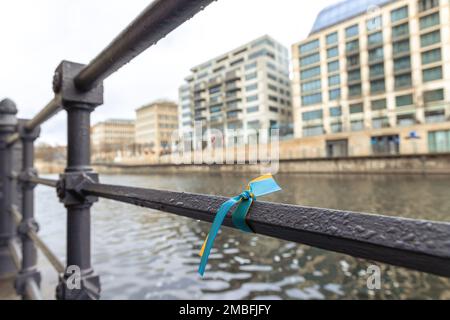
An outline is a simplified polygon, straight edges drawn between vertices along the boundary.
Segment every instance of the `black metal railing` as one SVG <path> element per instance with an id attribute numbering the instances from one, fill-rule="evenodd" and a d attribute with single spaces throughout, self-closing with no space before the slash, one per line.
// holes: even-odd
<path id="1" fill-rule="evenodd" d="M 209 4 L 213 0 L 156 0 L 89 64 L 85 65 L 63 61 L 56 70 L 53 82 L 54 99 L 32 119 L 16 121 L 16 105 L 10 100 L 3 100 L 0 105 L 0 248 L 8 247 L 19 271 L 16 278 L 16 289 L 18 294 L 27 299 L 42 299 L 39 289 L 41 277 L 37 267 L 37 249 L 41 250 L 60 276 L 56 292 L 57 299 L 98 299 L 100 295 L 100 281 L 91 264 L 91 246 L 90 209 L 99 197 L 159 210 L 202 221 L 211 222 L 219 206 L 227 199 L 223 197 L 107 185 L 99 183 L 98 176 L 90 167 L 90 115 L 103 101 L 103 80 L 155 43 Z M 248 225 L 258 234 L 309 245 L 333 251 L 443 276 L 450 277 L 450 223 L 444 223 L 290 205 L 261 202 L 257 201 L 249 212 Z M 34 167 L 34 142 L 39 136 L 39 126 L 63 109 L 67 111 L 68 142 L 67 167 L 57 180 L 39 178 Z M 37 184 L 55 188 L 58 196 L 67 209 L 67 241 L 66 264 L 62 264 L 38 235 L 38 225 L 34 218 L 34 189 Z M 69 266 L 79 266 L 81 287 L 68 286 Z M 22 152 L 21 174 L 15 174 L 14 168 L 15 160 L 14 151 L 20 145 Z M 224 224 L 229 227 L 234 227 L 229 216 Z M 20 193 L 15 192 L 15 182 L 20 184 Z"/>

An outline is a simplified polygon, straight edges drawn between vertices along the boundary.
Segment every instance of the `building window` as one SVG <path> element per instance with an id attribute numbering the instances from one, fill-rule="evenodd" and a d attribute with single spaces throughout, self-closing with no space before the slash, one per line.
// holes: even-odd
<path id="1" fill-rule="evenodd" d="M 269 106 L 269 111 L 271 112 L 278 113 L 279 111 L 280 110 L 276 107 Z"/>
<path id="2" fill-rule="evenodd" d="M 347 57 L 347 68 L 351 68 L 356 67 L 360 65 L 360 57 L 358 53 L 357 55 L 355 55 Z"/>
<path id="3" fill-rule="evenodd" d="M 255 120 L 253 121 L 249 121 L 247 124 L 247 129 L 254 130 L 259 130 L 260 128 L 260 122 L 259 120 Z"/>
<path id="4" fill-rule="evenodd" d="M 402 127 L 407 126 L 411 126 L 416 124 L 416 120 L 414 112 L 410 114 L 398 115 L 397 118 L 397 125 Z"/>
<path id="5" fill-rule="evenodd" d="M 300 66 L 305 66 L 313 64 L 320 62 L 320 53 L 315 53 L 317 54 L 311 54 L 313 55 L 306 56 L 300 59 Z"/>
<path id="6" fill-rule="evenodd" d="M 436 13 L 420 18 L 419 22 L 420 28 L 421 30 L 429 28 L 440 24 L 440 19 L 439 12 L 436 12 Z"/>
<path id="7" fill-rule="evenodd" d="M 428 82 L 437 80 L 442 79 L 443 76 L 442 71 L 442 67 L 440 66 L 438 67 L 432 68 L 423 70 L 423 82 Z"/>
<path id="8" fill-rule="evenodd" d="M 380 136 L 372 137 L 371 139 L 372 151 L 374 155 L 392 155 L 399 154 L 400 148 L 400 140 L 398 135 L 389 135 L 387 136 Z"/>
<path id="9" fill-rule="evenodd" d="M 349 86 L 349 96 L 352 97 L 361 96 L 362 91 L 361 84 L 355 84 L 357 85 L 353 85 Z"/>
<path id="10" fill-rule="evenodd" d="M 240 64 L 243 62 L 244 62 L 244 58 L 240 58 L 242 59 L 239 59 L 230 63 L 230 67 Z"/>
<path id="11" fill-rule="evenodd" d="M 351 104 L 349 107 L 350 114 L 352 114 L 363 113 L 364 109 L 363 107 L 363 103 L 358 103 L 356 104 Z"/>
<path id="12" fill-rule="evenodd" d="M 340 75 L 338 74 L 339 75 L 335 75 L 328 77 L 328 84 L 330 87 L 338 85 L 340 85 Z"/>
<path id="13" fill-rule="evenodd" d="M 370 81 L 371 94 L 372 93 L 377 93 L 384 92 L 385 90 L 385 83 L 384 79 L 380 79 L 382 80 L 376 80 Z"/>
<path id="14" fill-rule="evenodd" d="M 378 45 L 383 43 L 383 35 L 381 31 L 372 34 L 368 36 L 368 44 L 369 46 L 373 46 Z"/>
<path id="15" fill-rule="evenodd" d="M 300 76 L 301 74 L 301 79 L 304 80 L 316 77 L 320 75 L 321 71 L 320 67 L 315 67 L 313 68 L 312 68 L 301 71 Z"/>
<path id="16" fill-rule="evenodd" d="M 410 52 L 410 43 L 409 39 L 405 40 L 396 42 L 393 43 L 393 52 L 394 56 L 397 55 L 404 53 Z"/>
<path id="17" fill-rule="evenodd" d="M 405 19 L 408 17 L 408 6 L 404 6 L 391 12 L 391 22 L 396 22 L 400 20 Z"/>
<path id="18" fill-rule="evenodd" d="M 248 80 L 252 80 L 257 78 L 258 74 L 257 72 L 253 72 L 255 73 L 247 74 L 245 77 L 245 78 L 248 82 Z"/>
<path id="19" fill-rule="evenodd" d="M 380 48 L 377 48 L 369 50 L 369 62 L 381 60 L 385 59 L 384 58 L 384 52 L 383 47 L 378 47 Z"/>
<path id="20" fill-rule="evenodd" d="M 345 29 L 346 38 L 348 38 L 353 37 L 358 35 L 359 33 L 359 27 L 358 25 L 354 25 L 349 27 Z"/>
<path id="21" fill-rule="evenodd" d="M 413 105 L 413 96 L 412 94 L 408 94 L 408 95 L 397 96 L 396 99 L 396 107 L 401 107 L 406 106 Z"/>
<path id="22" fill-rule="evenodd" d="M 216 86 L 209 89 L 209 94 L 212 94 L 210 95 L 217 93 L 221 91 L 221 86 L 219 85 L 220 86 Z M 200 95 L 197 96 L 200 97 Z"/>
<path id="23" fill-rule="evenodd" d="M 387 100 L 385 99 L 378 99 L 380 100 L 375 100 L 371 102 L 371 108 L 373 111 L 385 109 L 387 108 Z"/>
<path id="24" fill-rule="evenodd" d="M 328 73 L 331 73 L 339 70 L 339 61 L 335 61 L 328 63 Z"/>
<path id="25" fill-rule="evenodd" d="M 341 90 L 339 89 L 333 89 L 335 90 L 330 90 L 329 93 L 329 100 L 331 101 L 335 100 L 340 99 L 341 95 Z"/>
<path id="26" fill-rule="evenodd" d="M 402 88 L 409 87 L 412 85 L 412 80 L 411 73 L 405 73 L 407 74 L 396 75 L 394 79 L 394 84 L 396 89 Z"/>
<path id="27" fill-rule="evenodd" d="M 334 107 L 330 108 L 330 116 L 333 117 L 340 117 L 342 114 L 342 109 L 339 105 L 339 107 Z"/>
<path id="28" fill-rule="evenodd" d="M 444 122 L 446 121 L 445 116 L 445 110 L 441 109 L 443 110 L 439 110 L 429 111 L 425 112 L 425 122 L 428 123 L 439 123 Z"/>
<path id="29" fill-rule="evenodd" d="M 259 112 L 259 106 L 253 106 L 255 107 L 251 107 L 247 108 L 247 113 L 254 113 Z"/>
<path id="30" fill-rule="evenodd" d="M 220 105 L 216 105 L 218 106 L 212 106 L 210 109 L 210 113 L 218 113 L 222 111 L 222 106 Z"/>
<path id="31" fill-rule="evenodd" d="M 361 74 L 360 69 L 356 69 L 348 72 L 348 80 L 349 82 L 360 81 L 361 79 Z"/>
<path id="32" fill-rule="evenodd" d="M 269 96 L 269 101 L 278 102 L 279 101 L 278 97 L 270 95 Z"/>
<path id="33" fill-rule="evenodd" d="M 343 127 L 341 122 L 336 122 L 338 123 L 332 123 L 330 126 L 331 132 L 334 133 L 339 133 L 343 131 Z"/>
<path id="34" fill-rule="evenodd" d="M 377 118 L 373 118 L 372 121 L 372 128 L 375 129 L 387 128 L 391 125 L 389 125 L 389 121 L 387 117 L 381 117 Z"/>
<path id="35" fill-rule="evenodd" d="M 245 66 L 245 70 L 249 70 L 253 69 L 257 67 L 257 62 L 252 62 L 254 63 L 248 64 Z"/>
<path id="36" fill-rule="evenodd" d="M 364 130 L 364 124 L 363 120 L 353 120 L 355 121 L 351 121 L 351 131 L 360 131 Z"/>
<path id="37" fill-rule="evenodd" d="M 409 35 L 409 23 L 405 23 L 400 25 L 399 25 L 392 28 L 392 37 L 395 38 L 403 37 L 404 36 Z"/>
<path id="38" fill-rule="evenodd" d="M 258 85 L 257 83 L 255 84 L 251 84 L 253 85 L 246 86 L 246 90 L 247 92 L 256 90 L 258 89 Z"/>
<path id="39" fill-rule="evenodd" d="M 442 58 L 441 53 L 441 49 L 439 48 L 437 49 L 436 49 L 424 52 L 421 54 L 422 62 L 423 65 L 432 63 L 436 62 L 441 61 Z"/>
<path id="40" fill-rule="evenodd" d="M 338 157 L 344 157 L 348 156 L 348 140 L 346 139 L 344 140 L 336 140 L 326 141 L 327 153 L 327 157 L 331 158 Z M 341 132 L 342 130 L 342 124 L 338 123 L 337 123 L 335 124 L 334 124 L 338 130 L 334 131 L 335 132 Z M 332 130 L 333 132 L 333 128 L 332 126 Z"/>
<path id="41" fill-rule="evenodd" d="M 309 121 L 314 120 L 323 119 L 323 111 L 321 110 L 317 110 L 313 111 L 307 112 L 302 113 L 302 117 L 303 121 Z"/>
<path id="42" fill-rule="evenodd" d="M 262 50 L 257 51 L 249 55 L 248 59 L 251 60 L 264 56 L 271 57 L 269 58 L 275 59 L 275 54 L 272 52 L 266 49 L 262 49 Z"/>
<path id="43" fill-rule="evenodd" d="M 440 89 L 436 90 L 424 91 L 424 101 L 425 103 L 429 103 L 436 102 L 444 100 L 444 91 L 443 89 Z"/>
<path id="44" fill-rule="evenodd" d="M 302 105 L 305 106 L 321 103 L 322 101 L 322 95 L 321 93 L 317 93 L 315 94 L 314 94 L 302 96 Z"/>
<path id="45" fill-rule="evenodd" d="M 320 43 L 319 40 L 314 40 L 309 42 L 305 44 L 304 44 L 299 47 L 299 50 L 301 54 L 305 53 L 310 52 L 319 48 Z"/>
<path id="46" fill-rule="evenodd" d="M 367 31 L 370 32 L 376 31 L 381 29 L 382 27 L 382 16 L 378 16 L 367 20 L 366 25 Z"/>
<path id="47" fill-rule="evenodd" d="M 267 76 L 269 79 L 275 82 L 277 81 L 277 77 L 275 75 L 268 73 Z"/>
<path id="48" fill-rule="evenodd" d="M 421 47 L 432 46 L 430 45 L 436 44 L 441 42 L 441 35 L 440 30 L 437 30 L 423 35 L 422 34 L 420 39 L 421 43 Z"/>
<path id="49" fill-rule="evenodd" d="M 303 128 L 303 136 L 307 137 L 308 136 L 313 136 L 322 135 L 324 132 L 323 126 L 321 124 L 320 126 L 316 126 L 306 127 Z"/>
<path id="50" fill-rule="evenodd" d="M 357 39 L 346 43 L 346 51 L 347 53 L 357 51 L 359 50 L 359 40 Z"/>
<path id="51" fill-rule="evenodd" d="M 419 12 L 423 12 L 439 6 L 439 0 L 419 0 Z"/>
<path id="52" fill-rule="evenodd" d="M 450 130 L 444 130 L 440 131 L 428 132 L 428 142 L 429 152 L 431 153 L 450 152 Z"/>
<path id="53" fill-rule="evenodd" d="M 337 57 L 339 54 L 338 47 L 334 47 L 327 50 L 327 58 L 329 59 L 335 57 Z"/>
<path id="54" fill-rule="evenodd" d="M 336 32 L 333 33 L 326 36 L 326 44 L 328 45 L 332 45 L 337 43 L 338 41 L 338 33 Z"/>
<path id="55" fill-rule="evenodd" d="M 379 63 L 381 64 L 377 64 L 370 66 L 369 72 L 370 74 L 370 78 L 371 78 L 384 75 L 384 63 Z"/>
<path id="56" fill-rule="evenodd" d="M 321 88 L 321 80 L 319 79 L 317 80 L 315 80 L 303 83 L 301 89 L 302 87 L 302 92 L 307 92 L 320 90 Z"/>
<path id="57" fill-rule="evenodd" d="M 254 96 L 250 96 L 246 98 L 246 101 L 249 102 L 253 102 L 258 100 L 258 95 L 252 95 Z"/>
<path id="58" fill-rule="evenodd" d="M 269 84 L 268 85 L 268 89 L 274 92 L 278 92 L 278 88 L 276 86 Z"/>
<path id="59" fill-rule="evenodd" d="M 404 57 L 395 59 L 394 60 L 394 71 L 408 70 L 411 69 L 411 60 L 409 56 Z"/>

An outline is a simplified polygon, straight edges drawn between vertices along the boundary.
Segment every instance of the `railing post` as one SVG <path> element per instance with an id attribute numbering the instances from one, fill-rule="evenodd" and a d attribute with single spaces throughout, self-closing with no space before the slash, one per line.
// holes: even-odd
<path id="1" fill-rule="evenodd" d="M 22 246 L 22 262 L 21 269 L 16 279 L 15 286 L 16 292 L 24 298 L 26 297 L 27 286 L 30 285 L 28 281 L 34 281 L 35 285 L 39 288 L 41 279 L 41 275 L 37 268 L 37 250 L 33 241 L 29 236 L 30 231 L 38 232 L 39 227 L 34 217 L 34 193 L 35 183 L 30 182 L 30 178 L 37 177 L 37 172 L 34 166 L 34 143 L 40 134 L 40 128 L 38 127 L 30 131 L 25 128 L 25 121 L 20 121 L 18 128 L 19 133 L 22 144 L 22 171 L 19 176 L 19 181 L 22 191 L 22 204 L 21 206 L 22 220 L 18 228 L 18 234 L 20 235 Z"/>
<path id="2" fill-rule="evenodd" d="M 8 98 L 0 102 L 0 276 L 14 273 L 17 271 L 9 252 L 8 246 L 10 241 L 15 237 L 15 227 L 12 216 L 11 210 L 13 195 L 13 182 L 12 184 L 13 163 L 12 159 L 13 153 L 12 146 L 8 146 L 6 140 L 8 136 L 16 131 L 17 123 L 17 117 L 16 119 L 17 109 L 15 103 Z"/>
<path id="3" fill-rule="evenodd" d="M 91 246 L 90 209 L 97 198 L 84 195 L 81 190 L 83 185 L 87 182 L 98 182 L 98 176 L 90 166 L 90 114 L 97 106 L 103 104 L 103 86 L 101 85 L 87 92 L 81 92 L 75 87 L 73 79 L 85 65 L 63 61 L 56 71 L 54 81 L 54 91 L 58 100 L 67 112 L 68 118 L 67 166 L 58 183 L 57 191 L 60 199 L 67 209 L 67 263 L 65 275 L 61 276 L 57 291 L 57 298 L 67 300 L 94 300 L 100 298 L 100 278 L 95 274 L 91 264 Z"/>

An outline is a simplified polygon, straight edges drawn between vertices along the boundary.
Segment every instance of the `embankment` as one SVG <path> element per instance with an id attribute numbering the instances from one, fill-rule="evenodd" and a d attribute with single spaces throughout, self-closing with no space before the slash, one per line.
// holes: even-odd
<path id="1" fill-rule="evenodd" d="M 372 174 L 450 174 L 450 154 L 436 154 L 434 155 L 411 155 L 364 157 L 353 157 L 326 159 L 322 158 L 310 159 L 300 159 L 280 160 L 277 172 L 282 173 L 336 173 L 343 174 L 347 173 Z M 226 173 L 253 172 L 258 173 L 265 170 L 258 165 L 180 165 L 162 164 L 140 165 L 100 164 L 94 164 L 95 170 L 100 173 L 119 174 L 143 174 L 166 173 L 177 173 L 181 172 L 190 173 L 200 172 L 205 173 Z"/>

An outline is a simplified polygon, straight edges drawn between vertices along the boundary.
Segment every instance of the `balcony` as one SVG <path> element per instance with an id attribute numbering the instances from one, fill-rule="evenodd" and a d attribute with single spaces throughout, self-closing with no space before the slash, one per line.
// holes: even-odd
<path id="1" fill-rule="evenodd" d="M 230 102 L 233 101 L 237 101 L 237 100 L 241 101 L 242 99 L 242 93 L 238 91 L 234 91 L 226 94 L 225 100 Z"/>
<path id="2" fill-rule="evenodd" d="M 222 123 L 224 120 L 224 119 L 222 115 L 218 116 L 211 116 L 210 121 L 211 125 L 212 124 Z"/>
<path id="3" fill-rule="evenodd" d="M 240 87 L 241 83 L 238 81 L 234 82 L 233 82 L 226 85 L 226 91 L 228 92 L 241 90 L 241 85 Z"/>
<path id="4" fill-rule="evenodd" d="M 197 102 L 206 101 L 206 97 L 205 93 L 196 93 L 193 98 L 194 98 L 194 102 Z"/>
<path id="5" fill-rule="evenodd" d="M 230 111 L 232 112 L 227 112 L 227 118 L 228 122 L 235 121 L 239 121 L 241 117 L 240 116 L 241 113 L 238 111 Z"/>
<path id="6" fill-rule="evenodd" d="M 196 93 L 206 90 L 206 85 L 203 81 L 202 83 L 196 84 L 194 87 L 194 93 Z"/>
<path id="7" fill-rule="evenodd" d="M 194 108 L 196 111 L 199 110 L 203 110 L 207 108 L 207 105 L 205 101 L 203 101 L 195 103 Z"/>
<path id="8" fill-rule="evenodd" d="M 225 81 L 228 82 L 240 79 L 241 78 L 240 71 L 238 70 L 234 70 L 236 71 L 232 71 L 227 73 L 226 72 Z"/>
<path id="9" fill-rule="evenodd" d="M 223 82 L 223 80 L 221 76 L 218 76 L 209 80 L 208 85 L 209 87 L 213 87 L 219 85 Z"/>

